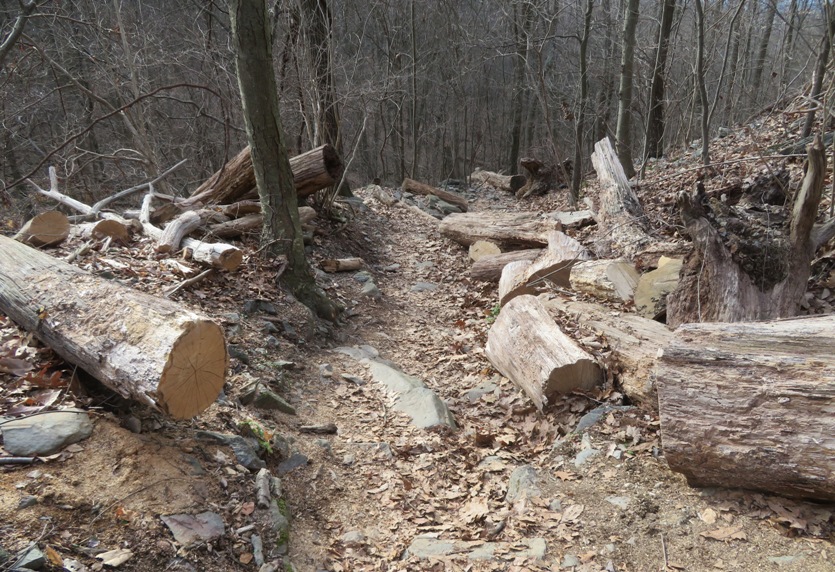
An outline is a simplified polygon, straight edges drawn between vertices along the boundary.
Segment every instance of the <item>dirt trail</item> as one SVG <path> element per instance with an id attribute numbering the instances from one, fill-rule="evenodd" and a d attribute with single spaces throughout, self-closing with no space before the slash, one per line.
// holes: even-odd
<path id="1" fill-rule="evenodd" d="M 251 259 L 245 271 L 184 294 L 184 300 L 216 315 L 226 326 L 230 341 L 247 352 L 251 365 L 233 359 L 228 398 L 192 422 L 175 424 L 142 412 L 143 434 L 129 433 L 111 413 L 100 416 L 94 436 L 79 451 L 40 468 L 36 476 L 28 468 L 0 472 L 0 534 L 11 546 L 37 539 L 81 560 L 96 545 L 129 547 L 137 554 L 119 570 L 256 570 L 254 563 L 241 564 L 250 548 L 245 534 L 232 532 L 249 524 L 246 503 L 252 500 L 252 475 L 237 469 L 229 451 L 196 440 L 196 429 L 235 433 L 240 422 L 254 418 L 287 440 L 309 462 L 281 476 L 292 520 L 289 559 L 296 571 L 345 570 L 692 570 L 832 570 L 832 508 L 756 494 L 692 489 L 664 464 L 654 418 L 635 408 L 607 411 L 585 431 L 573 433 L 583 415 L 618 398 L 612 387 L 593 395 L 571 395 L 554 403 L 542 415 L 485 360 L 483 349 L 496 296 L 494 287 L 470 282 L 466 250 L 441 237 L 432 223 L 399 206 L 386 207 L 361 190 L 366 205 L 340 233 L 322 238 L 312 252 L 315 259 L 361 255 L 383 298 L 364 297 L 353 273 L 328 275 L 330 293 L 347 303 L 353 316 L 328 339 L 315 335 L 303 312 L 272 286 L 272 270 Z M 333 349 L 339 346 L 369 345 L 408 374 L 419 377 L 448 404 L 460 428 L 420 430 L 392 408 L 392 398 L 372 379 L 365 365 Z M 158 517 L 174 510 L 220 512 L 226 521 L 228 536 L 213 545 L 178 551 Z M 296 407 L 296 416 L 243 409 L 233 402 L 251 378 L 269 381 Z M 285 319 L 284 337 L 269 339 L 258 316 L 231 317 L 251 297 L 274 301 Z M 493 191 L 473 193 L 473 209 L 520 208 L 516 201 Z M 526 465 L 517 475 L 536 476 L 513 501 L 508 496 L 512 472 Z M 337 435 L 310 435 L 299 430 L 302 425 L 335 423 Z M 39 504 L 23 510 L 17 507 L 22 495 L 36 495 Z M 554 210 L 559 201 L 539 198 L 533 209 Z M 277 360 L 295 361 L 295 369 L 277 373 Z M 282 458 L 272 455 L 267 466 L 276 474 Z M 412 291 L 418 282 L 436 285 L 434 290 Z M 161 285 L 137 284 L 153 292 Z"/>

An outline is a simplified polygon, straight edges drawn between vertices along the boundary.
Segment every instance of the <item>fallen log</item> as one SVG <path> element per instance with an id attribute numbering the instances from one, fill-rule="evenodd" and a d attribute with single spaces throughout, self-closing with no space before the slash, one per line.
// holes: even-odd
<path id="1" fill-rule="evenodd" d="M 662 441 L 665 458 L 673 470 L 684 474 L 691 485 L 754 489 L 786 496 L 835 501 L 835 409 L 835 316 L 830 316 L 754 323 L 687 324 L 678 329 L 664 350 L 656 368 Z"/>
<path id="2" fill-rule="evenodd" d="M 69 221 L 66 215 L 58 211 L 49 211 L 39 214 L 31 219 L 15 234 L 14 239 L 32 246 L 38 248 L 49 246 L 54 246 L 64 241 L 69 236 L 70 228 Z"/>
<path id="3" fill-rule="evenodd" d="M 145 294 L 88 273 L 8 238 L 0 236 L 0 309 L 21 327 L 33 333 L 65 360 L 79 367 L 124 397 L 157 407 L 177 419 L 190 418 L 207 408 L 217 397 L 224 384 L 227 356 L 223 330 L 206 317 L 185 309 L 170 301 Z"/>
<path id="4" fill-rule="evenodd" d="M 499 282 L 503 268 L 509 263 L 519 261 L 532 261 L 538 257 L 543 251 L 543 249 L 528 249 L 526 250 L 513 251 L 484 257 L 474 262 L 470 269 L 470 277 L 476 280 L 486 282 Z"/>
<path id="5" fill-rule="evenodd" d="M 571 268 L 569 281 L 572 289 L 589 295 L 602 300 L 608 300 L 614 302 L 627 302 L 632 300 L 640 277 L 634 266 L 625 260 L 603 260 L 584 261 L 576 264 Z"/>
<path id="6" fill-rule="evenodd" d="M 75 225 L 72 230 L 73 234 L 86 238 L 99 239 L 109 237 L 126 246 L 131 241 L 130 231 L 132 226 L 115 220 L 110 219 L 100 220 L 100 221 Z M 140 225 L 137 224 L 137 231 Z"/>
<path id="7" fill-rule="evenodd" d="M 559 222 L 540 218 L 539 214 L 531 212 L 520 212 L 516 213 L 489 211 L 487 212 L 452 214 L 444 218 L 440 223 L 441 234 L 464 246 L 468 246 L 479 240 L 485 240 L 498 244 L 502 250 L 539 247 L 547 245 L 547 232 L 562 229 Z"/>
<path id="8" fill-rule="evenodd" d="M 201 226 L 202 222 L 201 218 L 195 211 L 185 211 L 167 224 L 160 237 L 155 248 L 156 252 L 167 253 L 177 251 L 185 236 L 192 232 Z"/>
<path id="9" fill-rule="evenodd" d="M 526 179 L 523 175 L 505 175 L 498 173 L 478 169 L 470 175 L 470 181 L 484 185 L 488 185 L 503 191 L 514 193 L 525 185 Z"/>
<path id="10" fill-rule="evenodd" d="M 402 182 L 402 191 L 425 196 L 433 195 L 448 203 L 458 207 L 465 212 L 468 210 L 468 202 L 466 198 L 455 193 L 450 192 L 407 178 Z"/>
<path id="11" fill-rule="evenodd" d="M 656 376 L 654 370 L 660 349 L 670 340 L 671 332 L 664 324 L 629 313 L 623 312 L 615 313 L 608 307 L 598 304 L 568 300 L 558 295 L 543 295 L 539 297 L 549 312 L 556 316 L 563 315 L 573 322 L 579 322 L 581 329 L 595 335 L 602 335 L 605 339 L 612 356 L 606 360 L 607 369 L 613 373 L 621 391 L 633 402 L 657 412 Z"/>
<path id="12" fill-rule="evenodd" d="M 323 271 L 330 273 L 359 270 L 364 266 L 364 262 L 362 258 L 358 258 L 335 259 L 330 259 L 322 260 L 320 264 Z"/>
<path id="13" fill-rule="evenodd" d="M 559 231 L 552 231 L 548 236 L 549 246 L 540 256 L 530 263 L 512 263 L 504 267 L 499 284 L 499 302 L 502 307 L 516 296 L 523 294 L 530 294 L 538 290 L 547 282 L 563 288 L 569 288 L 571 269 L 577 262 L 590 259 L 590 255 L 579 242 Z"/>
<path id="14" fill-rule="evenodd" d="M 503 308 L 489 332 L 485 355 L 494 367 L 529 396 L 540 412 L 548 402 L 549 397 L 559 393 L 592 389 L 602 381 L 602 372 L 592 356 L 583 350 L 558 328 L 538 298 L 524 295 L 513 299 Z"/>
<path id="15" fill-rule="evenodd" d="M 525 184 L 516 193 L 517 198 L 525 198 L 535 195 L 543 195 L 556 188 L 563 178 L 570 179 L 570 175 L 571 161 L 566 161 L 562 166 L 550 165 L 546 165 L 540 161 L 534 158 L 527 157 L 520 159 L 520 165 L 529 173 Z M 566 177 L 561 177 L 560 171 L 564 172 Z"/>
<path id="16" fill-rule="evenodd" d="M 186 206 L 192 206 L 200 204 L 229 204 L 241 199 L 251 190 L 257 186 L 252 165 L 250 150 L 247 146 L 225 165 L 197 188 L 189 198 L 179 204 Z M 343 163 L 333 147 L 329 145 L 324 145 L 289 159 L 294 179 L 294 183 L 299 197 L 305 197 L 321 189 L 336 184 L 344 169 Z"/>

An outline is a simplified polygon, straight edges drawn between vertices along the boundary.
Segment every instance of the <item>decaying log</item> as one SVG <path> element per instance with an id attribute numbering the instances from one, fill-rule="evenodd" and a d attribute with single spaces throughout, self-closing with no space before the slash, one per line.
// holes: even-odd
<path id="1" fill-rule="evenodd" d="M 678 286 L 680 273 L 683 261 L 679 259 L 660 257 L 658 264 L 658 268 L 641 275 L 634 293 L 635 310 L 641 316 L 656 320 L 666 321 L 667 296 Z"/>
<path id="2" fill-rule="evenodd" d="M 632 401 L 652 410 L 657 410 L 656 379 L 654 369 L 660 349 L 669 341 L 672 332 L 661 323 L 626 312 L 615 313 L 608 307 L 598 304 L 567 300 L 561 296 L 544 294 L 539 297 L 549 312 L 557 312 L 565 315 L 573 322 L 579 322 L 581 329 L 604 337 L 612 356 L 607 361 L 607 366 L 614 375 L 621 391 Z"/>
<path id="3" fill-rule="evenodd" d="M 683 192 L 678 195 L 678 203 L 686 231 L 693 241 L 694 251 L 686 260 L 678 288 L 668 296 L 667 317 L 669 325 L 676 326 L 683 323 L 753 321 L 795 316 L 806 289 L 816 248 L 820 245 L 823 234 L 814 224 L 821 198 L 826 168 L 826 157 L 819 137 L 808 149 L 808 167 L 800 190 L 796 193 L 787 238 L 773 241 L 762 264 L 769 264 L 766 273 L 759 265 L 752 276 L 734 258 L 742 253 L 737 243 L 734 247 L 735 255 L 725 245 L 721 236 L 708 219 L 703 206 L 703 190 L 699 185 L 693 194 Z M 766 249 L 758 245 L 758 252 Z"/>
<path id="4" fill-rule="evenodd" d="M 570 170 L 570 160 L 563 165 L 562 169 L 558 166 L 544 164 L 540 161 L 534 158 L 527 157 L 520 159 L 521 166 L 529 173 L 525 184 L 516 193 L 517 198 L 525 198 L 535 195 L 543 195 L 556 188 L 561 178 L 559 171 L 564 169 L 568 174 Z"/>
<path id="5" fill-rule="evenodd" d="M 460 208 L 465 213 L 468 209 L 468 202 L 466 198 L 460 195 L 441 189 L 407 178 L 402 183 L 402 191 L 425 196 L 433 195 L 446 202 Z"/>
<path id="6" fill-rule="evenodd" d="M 398 204 L 402 207 L 413 212 L 415 214 L 416 214 L 426 222 L 428 222 L 434 226 L 436 226 L 439 224 L 439 220 L 434 217 L 430 214 L 424 211 L 415 205 L 409 203 L 405 201 L 401 200 Z"/>
<path id="7" fill-rule="evenodd" d="M 38 248 L 49 246 L 54 246 L 62 242 L 69 236 L 70 228 L 69 221 L 66 215 L 58 211 L 48 211 L 37 215 L 26 223 L 23 226 L 14 237 L 14 239 L 32 246 Z"/>
<path id="8" fill-rule="evenodd" d="M 223 239 L 235 238 L 248 233 L 260 232 L 263 225 L 263 215 L 259 213 L 246 215 L 236 219 L 222 223 L 211 225 L 209 231 L 213 236 Z"/>
<path id="9" fill-rule="evenodd" d="M 589 259 L 590 255 L 585 248 L 577 241 L 559 231 L 553 231 L 548 234 L 548 248 L 535 260 L 527 264 L 516 263 L 506 266 L 502 273 L 499 285 L 499 302 L 502 307 L 513 298 L 519 295 L 532 293 L 542 289 L 548 282 L 563 288 L 569 288 L 571 270 L 575 263 Z"/>
<path id="10" fill-rule="evenodd" d="M 209 204 L 229 204 L 244 198 L 249 191 L 257 186 L 248 145 L 224 166 L 196 189 L 182 204 L 186 205 Z M 343 163 L 333 147 L 329 145 L 324 145 L 291 158 L 290 163 L 294 178 L 294 182 L 299 197 L 305 197 L 323 188 L 336 184 L 344 169 Z"/>
<path id="11" fill-rule="evenodd" d="M 232 218 L 238 218 L 247 215 L 261 213 L 261 204 L 259 200 L 243 200 L 231 204 L 225 205 L 221 207 L 221 212 L 225 215 Z"/>
<path id="12" fill-rule="evenodd" d="M 173 302 L 142 293 L 88 273 L 8 238 L 0 236 L 0 309 L 21 327 L 36 334 L 42 341 L 69 362 L 78 366 L 124 397 L 155 406 L 178 419 L 190 418 L 207 408 L 216 398 L 224 383 L 227 358 L 226 346 L 222 329 L 207 318 L 183 308 Z"/>
<path id="13" fill-rule="evenodd" d="M 452 214 L 444 218 L 440 224 L 441 234 L 466 247 L 479 240 L 486 240 L 496 243 L 504 250 L 539 247 L 547 245 L 547 233 L 554 230 L 561 230 L 561 226 L 558 222 L 541 218 L 539 214 L 531 212 L 519 212 L 515 213 L 494 211 Z"/>
<path id="14" fill-rule="evenodd" d="M 622 166 L 607 136 L 595 144 L 595 152 L 590 156 L 600 184 L 598 222 L 599 229 L 598 238 L 595 243 L 597 253 L 601 256 L 623 256 L 631 260 L 642 250 L 653 241 L 646 231 L 646 226 L 642 206 L 630 185 Z"/>
<path id="15" fill-rule="evenodd" d="M 185 211 L 167 224 L 160 237 L 155 248 L 157 252 L 166 253 L 177 251 L 185 236 L 192 232 L 201 226 L 202 222 L 201 218 L 195 211 Z"/>
<path id="16" fill-rule="evenodd" d="M 127 225 L 117 220 L 106 219 L 96 222 L 79 224 L 74 226 L 72 229 L 73 234 L 86 238 L 99 239 L 109 237 L 125 245 L 129 243 L 131 239 L 130 231 L 133 225 Z M 141 225 L 135 222 L 137 230 L 141 229 Z"/>
<path id="17" fill-rule="evenodd" d="M 323 271 L 330 273 L 359 270 L 364 266 L 364 262 L 362 258 L 354 257 L 355 258 L 335 259 L 326 259 L 321 261 L 320 266 Z"/>
<path id="18" fill-rule="evenodd" d="M 470 175 L 470 181 L 477 183 L 491 186 L 499 190 L 515 193 L 525 185 L 527 179 L 522 175 L 507 175 L 478 169 Z"/>
<path id="19" fill-rule="evenodd" d="M 584 351 L 569 337 L 558 328 L 539 299 L 533 296 L 519 296 L 510 301 L 501 311 L 489 331 L 485 354 L 494 367 L 528 395 L 540 411 L 548 402 L 548 398 L 558 393 L 592 389 L 602 381 L 602 372 L 592 356 Z"/>
<path id="20" fill-rule="evenodd" d="M 538 257 L 543 251 L 543 249 L 528 249 L 526 250 L 512 251 L 482 258 L 474 262 L 470 270 L 470 277 L 476 280 L 486 282 L 499 282 L 503 268 L 509 263 L 517 261 L 532 261 Z"/>
<path id="21" fill-rule="evenodd" d="M 633 265 L 622 259 L 617 260 L 597 260 L 580 262 L 572 267 L 569 280 L 572 289 L 595 297 L 602 300 L 608 300 L 614 302 L 627 302 L 632 300 L 640 276 Z"/>
<path id="22" fill-rule="evenodd" d="M 755 323 L 687 324 L 678 329 L 664 350 L 656 369 L 663 450 L 670 468 L 684 474 L 691 485 L 756 489 L 781 495 L 835 501 L 835 323 L 835 316 L 830 316 Z"/>

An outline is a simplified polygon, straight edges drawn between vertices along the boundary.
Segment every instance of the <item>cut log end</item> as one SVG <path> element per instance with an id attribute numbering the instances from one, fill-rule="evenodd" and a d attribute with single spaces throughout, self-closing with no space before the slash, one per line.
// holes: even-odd
<path id="1" fill-rule="evenodd" d="M 15 240 L 25 243 L 37 248 L 57 245 L 64 241 L 69 235 L 70 227 L 68 219 L 64 214 L 58 211 L 47 211 L 36 216 L 25 224 L 15 236 Z"/>
<path id="2" fill-rule="evenodd" d="M 592 359 L 581 359 L 575 362 L 553 370 L 545 384 L 544 395 L 565 394 L 575 391 L 586 391 L 591 390 L 598 386 L 602 378 L 602 373 L 600 368 Z M 582 384 L 578 385 L 578 380 L 582 380 Z"/>
<path id="3" fill-rule="evenodd" d="M 163 370 L 157 390 L 156 401 L 161 408 L 175 419 L 188 419 L 202 412 L 214 402 L 223 387 L 227 362 L 227 352 L 222 329 L 211 321 L 198 321 L 193 323 L 173 345 L 167 362 Z"/>

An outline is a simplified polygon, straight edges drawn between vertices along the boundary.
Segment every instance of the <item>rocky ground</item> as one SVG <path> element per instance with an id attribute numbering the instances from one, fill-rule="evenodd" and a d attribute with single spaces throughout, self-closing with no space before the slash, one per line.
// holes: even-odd
<path id="1" fill-rule="evenodd" d="M 260 259 L 253 248 L 241 272 L 217 277 L 180 292 L 175 298 L 215 317 L 226 328 L 232 359 L 224 396 L 195 420 L 177 423 L 83 383 L 72 370 L 8 321 L 0 322 L 0 355 L 30 362 L 36 369 L 26 372 L 0 361 L 0 414 L 28 413 L 45 405 L 86 409 L 93 421 L 89 437 L 32 466 L 0 466 L 0 548 L 19 557 L 33 542 L 43 556 L 42 570 L 202 570 L 566 570 L 587 571 L 692 570 L 754 570 L 821 571 L 835 568 L 833 507 L 738 491 L 692 489 L 665 464 L 657 417 L 625 403 L 616 386 L 555 400 L 542 414 L 483 357 L 486 334 L 496 314 L 496 286 L 470 281 L 467 250 L 441 237 L 432 221 L 400 203 L 384 204 L 370 186 L 338 211 L 341 222 L 322 223 L 310 249 L 311 260 L 359 256 L 367 263 L 363 272 L 319 275 L 327 291 L 349 308 L 345 322 L 334 328 L 312 320 L 306 310 L 274 285 L 275 267 Z M 76 264 L 156 294 L 182 278 L 153 257 L 149 243 L 84 256 Z M 561 193 L 520 204 L 513 196 L 485 188 L 465 190 L 473 210 L 565 210 Z M 677 232 L 664 197 L 690 183 L 686 160 L 653 165 L 660 180 L 669 163 L 675 171 L 665 195 L 653 202 L 658 234 Z M 829 296 L 820 296 L 809 307 L 823 308 Z"/>

